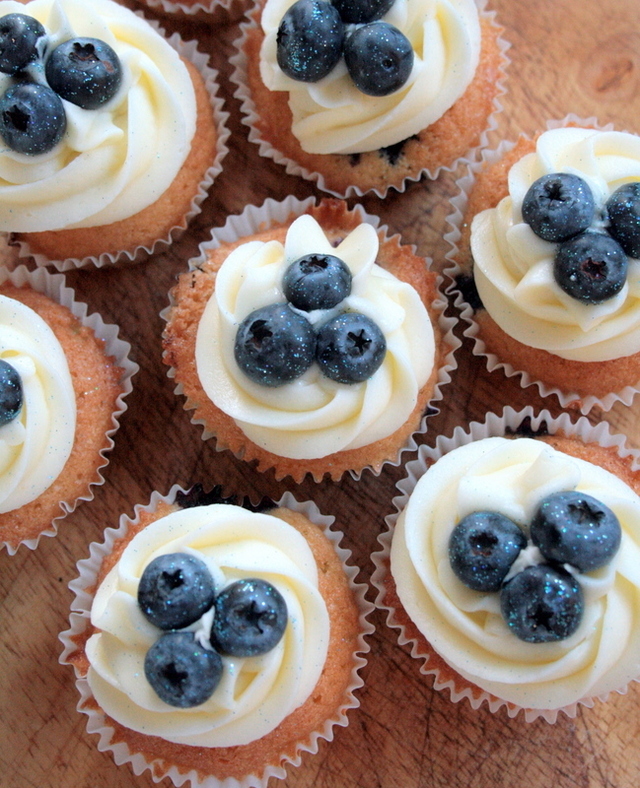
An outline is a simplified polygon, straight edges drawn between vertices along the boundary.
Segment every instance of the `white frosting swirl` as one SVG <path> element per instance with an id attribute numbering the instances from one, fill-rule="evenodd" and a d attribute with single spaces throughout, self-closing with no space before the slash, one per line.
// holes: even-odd
<path id="1" fill-rule="evenodd" d="M 509 194 L 494 208 L 482 212 L 473 219 L 471 237 L 475 281 L 482 301 L 489 314 L 504 331 L 523 344 L 545 350 L 563 358 L 580 361 L 606 361 L 640 352 L 640 261 L 630 258 L 627 281 L 620 293 L 598 305 L 584 304 L 564 292 L 554 280 L 553 261 L 557 245 L 540 239 L 523 220 L 521 210 L 525 194 L 534 181 L 547 173 L 562 172 L 580 175 L 592 189 L 598 211 L 602 208 L 613 191 L 625 183 L 640 180 L 640 137 L 628 133 L 576 128 L 561 128 L 545 132 L 538 139 L 535 152 L 525 156 L 512 167 L 509 173 Z"/>
<path id="2" fill-rule="evenodd" d="M 289 103 L 293 116 L 292 131 L 304 151 L 316 154 L 340 153 L 345 154 L 364 152 L 395 144 L 423 130 L 439 119 L 462 95 L 472 80 L 479 62 L 481 39 L 478 11 L 474 0 L 396 0 L 382 20 L 398 28 L 411 42 L 414 52 L 414 67 L 405 85 L 389 96 L 373 97 L 359 91 L 349 76 L 343 58 L 327 76 L 315 83 L 296 81 L 285 75 L 278 66 L 276 36 L 282 17 L 295 0 L 267 0 L 261 22 L 265 35 L 260 56 L 260 71 L 263 82 L 271 90 L 289 91 Z"/>
<path id="3" fill-rule="evenodd" d="M 47 153 L 28 155 L 17 153 L 4 146 L 0 148 L 0 229 L 17 232 L 32 232 L 104 225 L 119 221 L 135 214 L 154 202 L 166 191 L 187 157 L 195 130 L 196 114 L 195 95 L 189 72 L 177 53 L 147 22 L 126 8 L 110 0 L 34 0 L 26 5 L 10 0 L 1 0 L 0 16 L 15 12 L 25 13 L 40 20 L 49 35 L 47 52 L 67 39 L 84 36 L 102 39 L 115 50 L 123 66 L 123 81 L 116 95 L 99 109 L 87 111 L 63 99 L 68 127 L 60 143 Z M 34 80 L 46 84 L 43 66 L 40 62 L 28 68 Z M 0 94 L 14 81 L 3 73 L 0 77 Z"/>
<path id="4" fill-rule="evenodd" d="M 419 480 L 396 526 L 391 551 L 391 568 L 403 606 L 436 651 L 464 677 L 495 696 L 527 708 L 558 709 L 582 699 L 622 688 L 640 673 L 640 498 L 621 479 L 595 465 L 569 456 L 538 440 L 490 438 L 466 444 L 439 459 Z M 554 492 L 576 488 L 597 498 L 611 508 L 621 523 L 623 543 L 607 567 L 577 576 L 585 595 L 584 617 L 577 631 L 568 640 L 530 645 L 511 634 L 500 613 L 499 594 L 474 592 L 457 580 L 448 561 L 448 541 L 455 524 L 470 512 L 487 509 L 505 514 L 526 529 L 541 498 Z"/>
<path id="5" fill-rule="evenodd" d="M 284 243 L 252 241 L 241 245 L 226 258 L 217 275 L 216 286 L 199 323 L 196 344 L 196 366 L 202 386 L 215 405 L 232 417 L 252 442 L 280 456 L 299 459 L 324 457 L 336 452 L 367 445 L 388 436 L 405 423 L 416 404 L 419 391 L 432 373 L 435 355 L 435 341 L 429 315 L 415 289 L 375 264 L 380 242 L 373 227 L 363 222 L 334 249 L 315 219 L 306 214 L 292 222 Z M 274 389 L 254 382 L 238 367 L 234 357 L 234 343 L 238 326 L 252 311 L 265 305 L 287 301 L 282 291 L 282 277 L 289 263 L 309 253 L 334 254 L 345 262 L 353 275 L 351 294 L 334 309 L 303 313 L 315 326 L 342 312 L 361 312 L 376 322 L 386 338 L 387 348 L 382 366 L 365 382 L 350 385 L 338 383 L 324 376 L 315 362 L 300 378 Z"/>
<path id="6" fill-rule="evenodd" d="M 250 512 L 234 505 L 216 504 L 175 511 L 151 523 L 134 537 L 95 594 L 90 621 L 99 631 L 90 638 L 85 649 L 91 665 L 86 678 L 97 701 L 108 715 L 128 728 L 177 743 L 208 747 L 240 746 L 266 735 L 308 698 L 319 678 L 325 662 L 329 639 L 329 616 L 318 588 L 318 572 L 310 547 L 297 530 L 276 516 Z M 144 618 L 137 603 L 137 585 L 145 568 L 156 556 L 183 551 L 204 561 L 212 573 L 217 591 L 240 578 L 259 577 L 273 584 L 285 598 L 289 618 L 283 638 L 275 648 L 263 656 L 248 658 L 223 657 L 222 681 L 205 704 L 181 710 L 161 701 L 144 677 L 144 659 L 147 651 L 162 633 Z M 210 612 L 190 627 L 207 649 L 211 618 Z"/>
<path id="7" fill-rule="evenodd" d="M 40 496 L 59 476 L 72 450 L 75 435 L 76 407 L 73 385 L 64 352 L 52 330 L 38 314 L 17 300 L 0 295 L 0 358 L 15 368 L 20 376 L 23 390 L 23 404 L 18 416 L 0 427 L 0 512 L 5 513 L 21 507 Z"/>

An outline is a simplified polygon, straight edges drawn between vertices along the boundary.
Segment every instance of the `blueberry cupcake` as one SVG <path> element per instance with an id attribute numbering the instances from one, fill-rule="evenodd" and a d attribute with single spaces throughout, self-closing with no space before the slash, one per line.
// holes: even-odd
<path id="1" fill-rule="evenodd" d="M 484 11 L 485 3 L 472 0 L 380 0 L 372 3 L 359 0 L 260 0 L 251 12 L 238 41 L 234 76 L 252 140 L 260 145 L 260 153 L 286 165 L 288 172 L 316 181 L 320 188 L 341 197 L 373 191 L 382 197 L 390 187 L 403 190 L 408 180 L 417 180 L 424 174 L 434 179 L 441 168 L 452 168 L 455 162 L 480 144 L 498 106 L 506 49 L 491 15 Z"/>
<path id="2" fill-rule="evenodd" d="M 412 445 L 412 434 L 424 429 L 428 404 L 442 396 L 440 391 L 454 365 L 452 320 L 443 317 L 444 304 L 437 291 L 438 278 L 412 250 L 376 227 L 378 221 L 338 200 L 300 203 L 292 199 L 279 203 L 267 202 L 260 210 L 250 206 L 241 217 L 232 217 L 224 228 L 216 230 L 171 293 L 172 303 L 165 313 L 164 360 L 186 400 L 185 408 L 194 410 L 193 421 L 204 425 L 203 439 L 215 436 L 218 445 L 265 470 L 273 468 L 278 479 L 288 475 L 298 482 L 308 473 L 319 481 L 326 474 L 337 480 L 348 470 L 358 476 L 366 466 L 377 473 L 385 462 L 397 462 L 401 451 Z"/>
<path id="3" fill-rule="evenodd" d="M 374 556 L 377 567 L 373 580 L 378 589 L 378 605 L 387 611 L 389 625 L 400 630 L 400 643 L 412 643 L 412 654 L 425 662 L 421 672 L 435 676 L 434 687 L 448 690 L 454 702 L 466 697 L 475 709 L 486 703 L 493 712 L 504 706 L 512 717 L 524 710 L 527 721 L 542 717 L 553 723 L 560 711 L 574 717 L 579 704 L 590 706 L 613 691 L 624 691 L 628 683 L 640 676 L 640 575 L 635 557 L 640 547 L 640 477 L 622 436 L 612 436 L 604 424 L 595 429 L 583 417 L 576 425 L 565 415 L 554 421 L 547 412 L 506 410 L 502 417 L 490 415 L 484 424 L 473 423 L 468 432 L 440 439 L 435 449 L 421 447 L 418 459 L 407 466 L 408 476 L 398 485 L 403 494 L 395 500 L 399 513 L 388 519 L 391 530 L 379 539 L 385 548 Z"/>
<path id="4" fill-rule="evenodd" d="M 358 705 L 352 693 L 362 683 L 358 676 L 365 650 L 364 635 L 372 630 L 364 619 L 371 607 L 364 599 L 363 587 L 354 583 L 355 570 L 344 563 L 349 554 L 339 547 L 340 534 L 329 529 L 332 519 L 321 516 L 314 504 L 300 504 L 288 494 L 279 504 L 241 505 L 195 487 L 188 494 L 176 487 L 166 498 L 155 494 L 147 507 L 136 507 L 135 519 L 122 518 L 118 529 L 107 529 L 104 543 L 92 545 L 91 558 L 78 562 L 79 578 L 70 585 L 77 595 L 70 630 L 60 635 L 66 649 L 60 661 L 74 666 L 83 698 L 79 709 L 89 716 L 92 731 L 100 733 L 100 748 L 118 752 L 118 762 L 130 762 L 137 773 L 150 768 L 157 780 L 167 775 L 178 786 L 188 778 L 194 786 L 244 785 L 265 786 L 271 776 L 284 777 L 284 763 L 299 762 L 302 751 L 317 752 L 319 738 L 331 738 L 333 725 L 346 725 L 346 711 Z"/>

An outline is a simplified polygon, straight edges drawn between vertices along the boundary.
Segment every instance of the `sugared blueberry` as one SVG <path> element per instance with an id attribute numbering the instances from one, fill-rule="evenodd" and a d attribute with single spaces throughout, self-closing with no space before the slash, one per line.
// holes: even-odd
<path id="1" fill-rule="evenodd" d="M 45 75 L 50 86 L 63 98 L 84 109 L 96 109 L 111 99 L 116 93 L 122 81 L 122 68 L 118 56 L 111 46 L 99 39 L 91 38 L 74 38 L 66 41 L 57 46 L 47 58 L 45 66 Z"/>
<path id="2" fill-rule="evenodd" d="M 8 89 L 0 99 L 0 135 L 8 147 L 19 153 L 34 155 L 48 152 L 60 141 L 66 129 L 66 116 L 62 102 L 57 94 L 47 86 L 26 82 L 17 84 Z"/>
<path id="3" fill-rule="evenodd" d="M 323 373 L 331 379 L 341 383 L 352 384 L 368 380 L 376 372 L 383 362 L 386 351 L 386 339 L 377 324 L 367 316 L 359 313 L 344 313 L 331 319 L 319 327 L 317 335 L 316 359 Z"/>
<path id="4" fill-rule="evenodd" d="M 147 680 L 160 699 L 169 705 L 180 708 L 190 708 L 201 705 L 209 699 L 220 682 L 223 667 L 221 657 L 216 651 L 204 648 L 196 639 L 192 632 L 166 632 L 152 645 L 145 656 L 144 669 Z"/>
<path id="5" fill-rule="evenodd" d="M 138 603 L 142 612 L 151 623 L 163 630 L 178 629 L 188 626 L 196 621 L 213 605 L 215 594 L 214 580 L 203 561 L 192 555 L 178 552 L 159 556 L 154 559 L 145 567 L 138 586 Z"/>
<path id="6" fill-rule="evenodd" d="M 344 58 L 349 73 L 356 87 L 365 94 L 378 97 L 389 95 L 400 89 L 407 82 L 413 67 L 414 55 L 411 43 L 401 31 L 386 22 L 377 21 L 356 28 L 344 38 Z"/>
<path id="7" fill-rule="evenodd" d="M 279 303 L 259 308 L 242 321 L 237 331 L 234 349 L 235 359 L 241 370 L 254 381 L 262 385 L 273 387 L 283 385 L 299 377 L 310 367 L 314 360 L 315 336 L 312 326 L 305 317 L 295 312 L 286 304 Z"/>
<path id="8" fill-rule="evenodd" d="M 224 588 L 216 599 L 214 609 L 215 613 L 211 633 L 211 642 L 220 653 L 231 656 L 246 657 L 261 655 L 273 649 L 281 639 L 286 628 L 288 615 L 286 603 L 280 592 L 271 584 L 265 580 L 251 578 L 239 580 Z"/>
<path id="9" fill-rule="evenodd" d="M 38 57 L 37 41 L 46 34 L 45 29 L 37 19 L 21 13 L 11 13 L 0 18 L 0 72 L 14 75 L 24 69 Z"/>
<path id="10" fill-rule="evenodd" d="M 580 176 L 567 173 L 551 173 L 541 177 L 532 184 L 525 196 L 522 207 L 523 219 L 539 237 L 551 242 L 563 241 L 587 229 L 593 221 L 595 210 L 595 203 L 590 187 Z"/>
<path id="11" fill-rule="evenodd" d="M 0 359 L 0 426 L 4 425 L 17 417 L 22 407 L 23 401 L 23 390 L 21 378 L 17 370 L 9 363 L 3 359 Z"/>
<path id="12" fill-rule="evenodd" d="M 594 570 L 608 563 L 619 549 L 621 538 L 621 529 L 619 521 L 614 512 L 602 502 L 585 493 L 573 490 L 553 494 L 546 497 L 540 504 L 531 522 L 530 531 L 532 540 L 547 560 L 562 564 L 567 563 L 582 571 Z"/>
<path id="13" fill-rule="evenodd" d="M 623 249 L 617 241 L 607 234 L 593 231 L 586 231 L 558 245 L 553 264 L 554 278 L 559 287 L 570 296 L 586 304 L 598 304 L 616 295 L 625 285 L 628 267 L 628 261 Z"/>
<path id="14" fill-rule="evenodd" d="M 451 534 L 449 545 L 449 558 L 452 569 L 461 582 L 473 590 L 485 592 L 498 591 L 520 551 L 526 547 L 527 539 L 519 526 L 507 517 L 497 512 L 489 511 L 477 511 L 466 516 L 457 524 Z"/>
<path id="15" fill-rule="evenodd" d="M 344 26 L 337 9 L 325 0 L 298 0 L 286 12 L 278 28 L 276 40 L 278 65 L 285 74 L 295 80 L 306 82 L 317 82 L 328 74 L 340 60 L 344 36 Z"/>
<path id="16" fill-rule="evenodd" d="M 542 643 L 566 639 L 576 631 L 581 621 L 584 607 L 583 593 L 579 583 L 572 575 L 561 569 L 544 564 L 536 564 L 526 568 L 512 577 L 504 586 L 500 595 L 501 612 L 512 633 L 522 640 L 532 643 Z"/>
<path id="17" fill-rule="evenodd" d="M 633 258 L 640 258 L 640 181 L 625 184 L 617 189 L 605 204 L 609 222 L 608 231 L 620 244 L 626 253 Z"/>
<path id="18" fill-rule="evenodd" d="M 379 19 L 390 9 L 395 0 L 331 0 L 332 4 L 336 7 L 340 14 L 341 19 L 346 23 L 367 23 Z"/>
<path id="19" fill-rule="evenodd" d="M 329 254 L 309 254 L 291 263 L 286 270 L 283 279 L 283 287 L 284 295 L 291 304 L 297 308 L 306 311 L 310 311 L 318 309 L 330 309 L 336 306 L 350 294 L 352 277 L 348 267 L 340 258 Z"/>

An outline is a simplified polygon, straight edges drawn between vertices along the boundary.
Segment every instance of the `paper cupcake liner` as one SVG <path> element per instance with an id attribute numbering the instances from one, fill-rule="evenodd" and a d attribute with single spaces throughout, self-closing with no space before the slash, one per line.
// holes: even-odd
<path id="1" fill-rule="evenodd" d="M 138 0 L 138 3 L 168 15 L 177 14 L 182 14 L 193 17 L 201 16 L 211 23 L 221 23 L 235 20 L 241 16 L 246 8 L 250 4 L 250 0 L 204 0 L 188 3 L 173 2 L 169 0 Z"/>
<path id="2" fill-rule="evenodd" d="M 348 723 L 347 711 L 360 707 L 360 703 L 353 693 L 365 684 L 359 673 L 367 661 L 365 657 L 370 648 L 366 639 L 375 629 L 368 619 L 374 607 L 365 597 L 367 585 L 356 582 L 358 568 L 348 564 L 352 552 L 340 546 L 343 534 L 331 528 L 335 518 L 321 514 L 316 505 L 311 501 L 299 502 L 288 492 L 274 505 L 299 512 L 323 530 L 341 561 L 359 610 L 359 622 L 360 632 L 349 684 L 342 704 L 320 729 L 312 733 L 308 740 L 300 742 L 293 757 L 283 756 L 281 763 L 299 767 L 304 752 L 317 754 L 321 740 L 333 741 L 335 726 L 346 727 Z M 114 731 L 101 710 L 87 704 L 93 697 L 86 678 L 82 676 L 74 665 L 76 684 L 81 697 L 76 709 L 87 715 L 87 731 L 99 735 L 98 750 L 111 752 L 116 764 L 129 763 L 135 774 L 139 775 L 148 769 L 155 783 L 167 777 L 178 787 L 188 783 L 194 788 L 265 788 L 270 778 L 283 779 L 286 775 L 285 765 L 268 765 L 261 775 L 248 775 L 241 780 L 230 778 L 221 780 L 212 776 L 200 776 L 195 769 L 186 773 L 157 759 L 149 760 L 141 754 L 132 751 L 126 743 L 112 741 Z M 90 556 L 77 562 L 78 577 L 69 583 L 70 590 L 76 595 L 71 605 L 70 628 L 58 635 L 64 647 L 59 661 L 63 665 L 72 664 L 68 658 L 78 650 L 76 639 L 82 635 L 90 624 L 90 611 L 100 569 L 103 559 L 110 554 L 116 541 L 126 535 L 131 525 L 137 524 L 142 512 L 154 512 L 160 502 L 173 503 L 178 492 L 187 492 L 176 484 L 165 497 L 154 491 L 147 506 L 135 505 L 133 519 L 122 514 L 118 527 L 105 529 L 103 543 L 93 542 L 90 546 Z"/>
<path id="3" fill-rule="evenodd" d="M 464 273 L 457 260 L 459 249 L 458 244 L 461 237 L 461 227 L 466 211 L 469 198 L 479 172 L 487 166 L 494 164 L 503 158 L 516 144 L 512 141 L 503 141 L 496 149 L 482 151 L 481 160 L 468 166 L 466 174 L 457 181 L 458 194 L 451 199 L 452 211 L 447 218 L 448 230 L 444 236 L 451 248 L 446 257 L 447 262 L 443 273 L 454 281 L 445 291 L 454 298 L 454 304 L 463 319 L 468 325 L 462 334 L 473 340 L 473 354 L 485 358 L 488 371 L 502 370 L 507 377 L 519 376 L 521 388 L 536 386 L 542 397 L 555 395 L 563 407 L 577 407 L 585 416 L 596 406 L 605 412 L 610 410 L 617 401 L 629 406 L 638 390 L 636 386 L 627 386 L 620 391 L 610 393 L 603 397 L 591 395 L 582 395 L 574 391 L 564 391 L 536 379 L 527 372 L 501 360 L 497 355 L 488 351 L 485 343 L 479 335 L 479 326 L 474 317 L 474 309 L 465 299 L 455 281 L 457 276 Z M 549 120 L 546 125 L 547 130 L 573 125 L 588 127 L 604 131 L 613 130 L 613 124 L 600 125 L 595 117 L 583 119 L 574 114 L 568 114 L 563 120 Z"/>
<path id="4" fill-rule="evenodd" d="M 104 253 L 98 256 L 91 256 L 80 259 L 70 258 L 63 260 L 52 260 L 42 254 L 31 251 L 28 240 L 21 239 L 13 241 L 19 248 L 19 257 L 33 259 L 37 267 L 50 266 L 62 272 L 92 265 L 98 268 L 114 264 L 123 265 L 140 262 L 153 254 L 163 252 L 184 231 L 193 218 L 201 212 L 201 206 L 213 182 L 222 170 L 222 162 L 228 151 L 227 142 L 230 132 L 226 126 L 230 114 L 223 109 L 224 101 L 218 94 L 218 71 L 208 66 L 209 56 L 197 49 L 198 41 L 183 41 L 178 33 L 174 33 L 167 41 L 179 54 L 182 58 L 191 62 L 202 76 L 209 95 L 216 126 L 216 156 L 214 162 L 206 171 L 191 202 L 190 208 L 180 224 L 176 224 L 164 237 L 156 239 L 151 245 L 140 245 L 133 250 L 122 250 L 115 254 Z M 164 31 L 155 20 L 146 20 L 160 35 L 164 36 Z M 195 137 L 192 144 L 197 144 Z"/>
<path id="5" fill-rule="evenodd" d="M 108 464 L 107 453 L 113 448 L 114 442 L 113 437 L 118 429 L 120 416 L 126 411 L 125 397 L 132 391 L 132 378 L 139 368 L 137 364 L 129 359 L 130 344 L 119 338 L 119 329 L 117 325 L 105 323 L 98 313 L 88 314 L 88 308 L 86 304 L 75 300 L 74 290 L 66 286 L 65 277 L 61 274 L 53 274 L 41 268 L 31 272 L 25 267 L 21 265 L 12 270 L 0 267 L 0 284 L 8 281 L 16 287 L 26 286 L 45 295 L 52 300 L 69 309 L 82 325 L 90 328 L 96 337 L 104 342 L 105 354 L 114 358 L 116 364 L 121 370 L 120 383 L 123 391 L 116 401 L 116 406 L 112 416 L 112 426 L 107 432 L 108 443 L 100 452 L 101 463 L 96 467 L 96 476 L 89 484 L 86 492 L 73 501 L 61 501 L 61 513 L 52 520 L 50 527 L 40 533 L 37 537 L 16 543 L 5 541 L 0 544 L 6 548 L 9 555 L 14 555 L 21 544 L 33 551 L 37 546 L 42 536 L 56 536 L 59 522 L 72 512 L 81 501 L 91 501 L 94 496 L 94 487 L 104 484 L 103 470 Z"/>
<path id="6" fill-rule="evenodd" d="M 275 224 L 283 224 L 293 215 L 301 215 L 316 203 L 315 198 L 311 197 L 302 201 L 290 195 L 282 203 L 269 198 L 261 206 L 247 205 L 240 215 L 229 216 L 224 226 L 211 231 L 212 240 L 201 243 L 199 250 L 200 254 L 189 261 L 189 271 L 197 268 L 207 260 L 207 251 L 252 235 Z M 450 382 L 452 373 L 457 367 L 455 353 L 462 343 L 453 332 L 458 320 L 445 314 L 448 303 L 442 292 L 443 278 L 439 274 L 437 279 L 438 299 L 432 304 L 438 315 L 438 323 L 442 336 L 442 342 L 448 349 L 440 368 L 432 397 L 418 427 L 412 434 L 406 444 L 400 447 L 395 460 L 388 459 L 377 469 L 369 465 L 348 472 L 357 481 L 367 469 L 377 477 L 384 467 L 388 465 L 397 467 L 401 464 L 403 453 L 416 451 L 417 445 L 416 438 L 427 431 L 427 420 L 439 412 L 436 404 L 443 399 L 443 386 Z M 232 451 L 214 431 L 210 430 L 204 420 L 193 416 L 190 422 L 203 427 L 202 440 L 216 439 L 215 447 L 217 451 L 229 450 L 241 460 L 240 455 Z M 361 219 L 383 234 L 384 240 L 395 237 L 388 235 L 388 227 L 380 224 L 379 217 L 367 213 L 359 203 L 352 208 Z M 182 384 L 178 383 L 174 390 L 175 395 L 186 397 L 184 410 L 194 410 L 198 404 L 186 396 Z M 170 305 L 159 314 L 166 323 L 175 302 L 172 292 L 169 293 Z M 275 469 L 276 479 L 280 480 L 287 475 Z M 171 378 L 175 377 L 175 370 L 172 366 L 166 374 Z M 407 244 L 408 248 L 416 254 L 415 246 Z M 430 269 L 430 259 L 424 262 Z"/>
<path id="7" fill-rule="evenodd" d="M 338 191 L 327 187 L 323 173 L 310 170 L 278 151 L 270 141 L 264 139 L 255 124 L 260 117 L 248 88 L 247 69 L 247 60 L 244 49 L 248 32 L 257 24 L 251 21 L 241 23 L 241 33 L 234 43 L 235 53 L 229 60 L 233 67 L 230 80 L 236 87 L 234 95 L 241 103 L 242 116 L 241 121 L 249 130 L 248 139 L 258 145 L 260 155 L 271 159 L 285 167 L 287 173 L 315 182 L 318 188 L 327 193 L 337 197 L 344 198 L 373 193 L 383 199 L 390 189 L 403 193 L 411 183 L 419 181 L 424 177 L 434 180 L 443 172 L 454 172 L 462 164 L 470 164 L 477 159 L 481 150 L 489 145 L 492 134 L 498 127 L 499 114 L 503 109 L 501 98 L 507 91 L 505 87 L 506 71 L 511 59 L 506 54 L 511 45 L 501 35 L 498 39 L 501 61 L 497 83 L 497 93 L 493 101 L 493 112 L 488 116 L 486 128 L 481 132 L 479 143 L 449 165 L 443 165 L 431 170 L 424 168 L 411 175 L 406 176 L 399 186 L 389 185 L 382 189 L 373 188 L 364 190 L 353 184 L 343 191 Z M 486 10 L 487 0 L 475 0 L 478 6 L 480 17 L 489 21 L 494 28 L 501 31 L 502 27 L 496 21 L 496 12 Z M 253 21 L 255 11 L 261 0 L 253 0 L 253 4 L 246 14 L 249 19 Z"/>
<path id="8" fill-rule="evenodd" d="M 628 684 L 605 694 L 582 698 L 574 703 L 557 709 L 534 709 L 521 706 L 497 697 L 459 676 L 448 666 L 447 675 L 443 676 L 433 657 L 441 659 L 425 638 L 410 621 L 406 613 L 389 604 L 386 582 L 389 576 L 390 549 L 396 522 L 400 513 L 404 509 L 417 482 L 432 464 L 445 454 L 461 446 L 486 438 L 500 436 L 517 431 L 526 420 L 530 420 L 530 428 L 534 432 L 544 425 L 550 434 L 561 433 L 568 437 L 614 449 L 621 458 L 631 458 L 633 471 L 640 468 L 640 451 L 629 448 L 623 435 L 612 433 L 605 421 L 594 426 L 583 416 L 574 423 L 566 412 L 555 418 L 546 409 L 537 414 L 530 405 L 519 411 L 507 406 L 501 414 L 489 413 L 484 422 L 471 422 L 466 430 L 456 426 L 451 437 L 438 436 L 434 447 L 420 446 L 417 458 L 406 465 L 407 476 L 396 484 L 400 494 L 391 501 L 397 510 L 385 518 L 388 529 L 377 538 L 382 549 L 371 554 L 375 568 L 370 581 L 377 591 L 375 606 L 386 613 L 387 625 L 398 630 L 399 645 L 410 645 L 412 656 L 421 661 L 420 672 L 433 677 L 433 688 L 448 692 L 452 701 L 457 703 L 465 698 L 475 711 L 485 703 L 493 714 L 503 707 L 511 719 L 522 712 L 527 723 L 542 718 L 550 723 L 556 722 L 558 714 L 562 713 L 571 718 L 575 717 L 580 706 L 593 707 L 596 700 L 606 701 L 612 693 L 627 694 Z M 637 676 L 629 682 L 640 681 L 640 658 L 639 654 Z"/>

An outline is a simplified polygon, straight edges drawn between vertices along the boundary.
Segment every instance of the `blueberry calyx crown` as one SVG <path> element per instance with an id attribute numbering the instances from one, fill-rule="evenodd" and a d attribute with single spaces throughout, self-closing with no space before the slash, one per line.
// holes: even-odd
<path id="1" fill-rule="evenodd" d="M 548 642 L 566 639 L 576 631 L 582 619 L 584 604 L 582 588 L 578 580 L 571 571 L 586 572 L 601 568 L 610 562 L 620 547 L 622 531 L 616 515 L 604 503 L 585 493 L 574 490 L 551 494 L 541 501 L 530 523 L 529 531 L 531 542 L 541 552 L 544 561 L 512 572 L 515 561 L 528 544 L 524 531 L 517 524 L 498 512 L 476 511 L 466 516 L 454 527 L 449 542 L 449 561 L 454 574 L 467 588 L 482 592 L 499 592 L 502 615 L 511 632 L 520 639 L 532 643 Z"/>
<path id="2" fill-rule="evenodd" d="M 378 20 L 391 8 L 394 0 L 331 0 L 298 0 L 286 12 L 278 28 L 276 39 L 278 65 L 285 74 L 295 80 L 314 83 L 327 76 L 343 56 L 348 72 L 359 91 L 372 96 L 386 96 L 400 89 L 406 82 L 412 70 L 414 58 L 413 48 L 405 35 L 394 26 Z M 345 24 L 360 25 L 352 30 L 345 30 Z"/>
<path id="3" fill-rule="evenodd" d="M 205 563 L 191 554 L 177 552 L 156 557 L 144 569 L 138 586 L 138 603 L 144 617 L 164 632 L 146 653 L 144 666 L 146 679 L 161 700 L 175 707 L 188 708 L 202 704 L 211 697 L 222 677 L 223 663 L 221 656 L 250 657 L 262 655 L 272 650 L 283 637 L 288 621 L 287 605 L 282 595 L 270 582 L 257 578 L 243 578 L 224 587 L 220 592 L 216 592 L 214 581 Z M 213 621 L 209 635 L 210 648 L 204 647 L 193 632 L 185 629 L 213 608 Z"/>
<path id="4" fill-rule="evenodd" d="M 16 369 L 10 363 L 3 359 L 0 359 L 0 427 L 15 419 L 20 413 L 23 403 L 23 389 L 21 377 Z"/>

